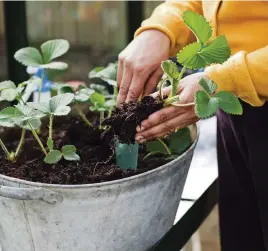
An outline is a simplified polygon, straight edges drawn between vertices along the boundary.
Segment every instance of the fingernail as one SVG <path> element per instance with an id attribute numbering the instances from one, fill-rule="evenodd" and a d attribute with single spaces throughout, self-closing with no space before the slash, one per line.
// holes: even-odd
<path id="1" fill-rule="evenodd" d="M 136 131 L 138 132 L 142 132 L 145 128 L 142 126 L 137 126 Z"/>
<path id="2" fill-rule="evenodd" d="M 144 137 L 140 135 L 141 136 L 137 136 L 136 139 L 135 137 L 136 141 L 139 141 L 144 139 Z"/>
<path id="3" fill-rule="evenodd" d="M 141 144 L 146 142 L 148 140 L 144 139 L 142 139 L 138 142 Z"/>

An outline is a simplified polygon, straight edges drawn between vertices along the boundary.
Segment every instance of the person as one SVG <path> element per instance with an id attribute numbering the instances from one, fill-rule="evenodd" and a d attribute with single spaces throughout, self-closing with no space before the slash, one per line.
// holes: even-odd
<path id="1" fill-rule="evenodd" d="M 202 76 L 213 80 L 218 84 L 219 89 L 231 92 L 240 98 L 243 108 L 243 115 L 235 116 L 229 115 L 220 110 L 217 113 L 217 143 L 219 178 L 219 212 L 221 243 L 221 250 L 226 251 L 268 251 L 268 107 L 267 103 L 268 93 L 268 1 L 182 1 L 168 0 L 156 7 L 151 16 L 142 22 L 141 27 L 136 31 L 133 41 L 118 55 L 118 68 L 117 79 L 119 90 L 117 104 L 137 99 L 142 95 L 148 95 L 154 92 L 155 88 L 163 73 L 160 66 L 161 62 L 178 53 L 183 46 L 195 41 L 195 37 L 182 21 L 181 14 L 186 10 L 191 10 L 203 15 L 210 23 L 213 28 L 213 36 L 225 34 L 233 54 L 224 64 L 215 64 L 205 68 L 203 72 L 199 72 L 188 76 L 181 80 L 179 88 L 181 103 L 191 103 L 194 99 L 194 94 L 198 88 L 198 81 Z M 193 107 L 167 107 L 149 116 L 137 129 L 136 140 L 141 143 L 158 137 L 162 137 L 172 132 L 177 128 L 185 127 L 198 121 L 194 111 Z"/>

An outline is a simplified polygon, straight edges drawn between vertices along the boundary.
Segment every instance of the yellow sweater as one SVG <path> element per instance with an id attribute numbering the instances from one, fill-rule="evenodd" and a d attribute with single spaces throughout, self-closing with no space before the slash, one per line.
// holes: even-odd
<path id="1" fill-rule="evenodd" d="M 230 91 L 252 106 L 262 106 L 268 99 L 268 1 L 217 1 L 219 0 L 209 1 L 205 0 L 201 1 L 193 1 L 167 0 L 156 8 L 150 17 L 142 23 L 141 27 L 136 31 L 135 36 L 148 29 L 157 29 L 168 35 L 171 41 L 170 56 L 174 56 L 185 45 L 195 40 L 194 36 L 190 30 L 185 26 L 180 16 L 184 10 L 191 10 L 199 13 L 205 16 L 212 26 L 214 31 L 213 36 L 217 36 L 222 34 L 226 35 L 229 44 L 231 48 L 232 54 L 229 60 L 222 64 L 216 64 L 208 67 L 204 70 L 208 76 L 218 84 L 220 90 Z"/>

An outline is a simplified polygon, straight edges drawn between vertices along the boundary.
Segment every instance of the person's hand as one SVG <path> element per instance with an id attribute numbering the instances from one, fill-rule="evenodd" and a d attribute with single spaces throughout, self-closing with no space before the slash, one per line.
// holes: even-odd
<path id="1" fill-rule="evenodd" d="M 169 37 L 162 32 L 157 30 L 147 30 L 138 35 L 119 55 L 118 60 L 117 82 L 119 88 L 119 92 L 117 100 L 117 106 L 123 102 L 128 102 L 132 100 L 138 100 L 143 92 L 143 96 L 151 94 L 154 90 L 163 73 L 161 66 L 161 62 L 169 58 L 170 41 Z"/>
<path id="2" fill-rule="evenodd" d="M 186 77 L 181 80 L 179 84 L 178 91 L 180 98 L 180 107 L 174 106 L 170 106 L 162 109 L 149 116 L 148 119 L 143 121 L 140 126 L 137 127 L 136 141 L 140 143 L 144 143 L 145 141 L 166 136 L 172 133 L 178 129 L 183 128 L 195 123 L 200 119 L 195 115 L 194 104 L 194 98 L 195 92 L 201 89 L 198 83 L 201 78 L 207 78 L 204 73 L 196 73 Z M 163 93 L 169 94 L 170 88 L 168 87 L 163 89 Z M 151 95 L 156 98 L 159 94 L 158 92 Z"/>

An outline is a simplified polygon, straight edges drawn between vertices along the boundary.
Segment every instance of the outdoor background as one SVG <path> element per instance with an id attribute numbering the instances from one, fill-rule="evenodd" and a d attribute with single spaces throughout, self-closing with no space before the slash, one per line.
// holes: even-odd
<path id="1" fill-rule="evenodd" d="M 87 1 L 67 1 L 53 1 L 35 2 L 31 1 L 26 3 L 27 29 L 29 45 L 39 47 L 45 40 L 60 38 L 66 39 L 70 42 L 71 48 L 68 54 L 64 59 L 69 65 L 69 70 L 62 76 L 62 80 L 66 81 L 75 80 L 88 81 L 88 73 L 94 66 L 105 65 L 111 60 L 116 59 L 116 55 L 126 46 L 129 40 L 130 33 L 128 29 L 130 21 L 128 15 L 127 2 L 123 1 Z M 206 221 L 203 223 L 198 232 L 200 234 L 202 246 L 202 251 L 219 251 L 219 232 L 218 227 L 217 206 Z M 0 5 L 0 81 L 7 79 L 7 65 L 5 35 L 3 9 L 3 3 L 1 0 Z M 142 15 L 142 19 L 149 17 L 155 7 L 161 3 L 161 1 L 143 1 L 143 12 L 136 15 Z M 188 243 L 183 251 L 188 251 L 192 250 L 192 242 Z M 206 127 L 209 132 L 211 127 Z M 197 236 L 193 236 L 193 241 L 196 237 Z"/>

